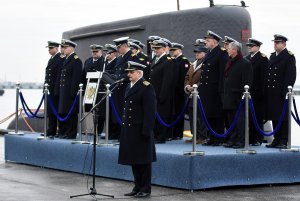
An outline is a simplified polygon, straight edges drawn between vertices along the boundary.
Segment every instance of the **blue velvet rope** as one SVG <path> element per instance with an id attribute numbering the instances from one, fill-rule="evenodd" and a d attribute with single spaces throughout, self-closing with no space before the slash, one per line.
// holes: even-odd
<path id="1" fill-rule="evenodd" d="M 52 100 L 50 94 L 48 94 L 48 100 L 51 108 L 54 114 L 57 118 L 58 120 L 62 122 L 67 120 L 71 116 L 73 112 L 79 97 L 79 95 L 77 94 L 74 101 L 73 102 L 73 103 L 70 110 L 69 110 L 68 114 L 64 117 L 59 116 L 58 112 L 56 110 Z"/>
<path id="2" fill-rule="evenodd" d="M 41 119 L 45 117 L 41 117 L 37 115 L 44 100 L 44 95 L 43 95 L 41 100 L 38 106 L 38 107 L 34 113 L 31 111 L 26 102 L 21 91 L 20 93 L 19 91 L 21 103 L 24 111 L 28 118 L 39 118 Z"/>
<path id="3" fill-rule="evenodd" d="M 295 113 L 295 115 L 293 112 L 291 113 L 294 119 L 299 126 L 300 126 L 300 119 L 299 118 L 297 109 L 295 100 L 293 97 L 293 105 Z"/>
<path id="4" fill-rule="evenodd" d="M 112 110 L 116 118 L 119 125 L 122 125 L 122 122 L 116 110 L 114 103 L 112 99 L 112 97 L 109 97 L 110 104 L 112 108 Z"/>
<path id="5" fill-rule="evenodd" d="M 280 118 L 276 127 L 272 132 L 268 133 L 264 132 L 260 127 L 257 121 L 256 116 L 252 99 L 249 99 L 250 108 L 252 116 L 252 119 L 255 126 L 257 130 L 261 135 L 266 136 L 271 136 L 275 134 L 279 129 L 283 121 L 286 111 L 288 103 L 288 99 L 285 99 L 284 102 L 281 115 L 280 114 Z"/>
<path id="6" fill-rule="evenodd" d="M 212 135 L 218 138 L 225 138 L 231 133 L 234 128 L 236 124 L 241 111 L 245 101 L 243 100 L 245 99 L 241 99 L 239 106 L 234 119 L 228 130 L 226 130 L 226 132 L 222 134 L 220 134 L 214 131 L 211 127 L 206 117 L 204 109 L 200 98 L 198 96 L 198 109 L 200 110 L 201 116 L 204 121 L 206 126 Z"/>
<path id="7" fill-rule="evenodd" d="M 156 114 L 155 115 L 159 123 L 164 126 L 168 128 L 172 127 L 177 123 L 178 123 L 179 120 L 182 119 L 187 109 L 188 103 L 189 105 L 190 100 L 188 97 L 185 102 L 185 104 L 181 112 L 177 117 L 172 123 L 168 124 L 161 119 L 160 115 L 156 112 Z"/>

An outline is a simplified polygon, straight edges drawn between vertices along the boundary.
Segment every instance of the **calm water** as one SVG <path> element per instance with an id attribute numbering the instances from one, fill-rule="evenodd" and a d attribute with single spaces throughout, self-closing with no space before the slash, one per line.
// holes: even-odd
<path id="1" fill-rule="evenodd" d="M 15 111 L 15 90 L 13 89 L 6 89 L 4 95 L 0 97 L 0 108 L 1 106 L 0 113 L 0 120 L 11 114 Z M 23 95 L 28 106 L 33 109 L 37 108 L 38 104 L 39 104 L 42 97 L 42 90 L 40 89 L 25 89 L 23 90 L 22 91 Z M 296 124 L 294 120 L 292 118 L 292 144 L 295 145 L 299 145 L 300 147 L 300 127 Z M 2 124 L 0 124 L 0 128 L 4 129 L 7 128 L 7 127 L 9 123 L 12 118 L 6 122 Z M 297 105 L 299 109 L 299 113 L 300 111 L 300 96 L 295 96 Z M 42 105 L 41 110 L 45 107 Z M 19 103 L 19 107 L 21 107 L 21 103 Z"/>

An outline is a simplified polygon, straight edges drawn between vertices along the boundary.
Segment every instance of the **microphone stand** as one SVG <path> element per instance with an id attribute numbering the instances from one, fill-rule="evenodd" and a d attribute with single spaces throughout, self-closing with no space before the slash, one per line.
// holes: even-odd
<path id="1" fill-rule="evenodd" d="M 92 196 L 98 195 L 113 198 L 115 197 L 112 195 L 101 194 L 97 193 L 96 186 L 95 188 L 96 168 L 96 155 L 97 133 L 96 129 L 97 129 L 96 119 L 97 119 L 96 115 L 93 117 L 95 118 L 94 129 L 93 146 L 93 176 L 92 174 L 93 180 L 93 185 L 94 186 L 90 187 L 90 192 L 85 194 L 73 195 L 69 197 L 71 198 L 85 196 L 89 195 Z M 100 101 L 92 107 L 90 111 L 84 116 L 80 119 L 80 123 L 90 114 L 96 109 L 99 105 L 110 93 L 106 93 L 106 95 L 102 97 Z M 109 91 L 111 92 L 117 87 L 120 82 L 119 82 L 115 84 L 115 86 Z M 113 82 L 112 85 L 114 84 Z"/>

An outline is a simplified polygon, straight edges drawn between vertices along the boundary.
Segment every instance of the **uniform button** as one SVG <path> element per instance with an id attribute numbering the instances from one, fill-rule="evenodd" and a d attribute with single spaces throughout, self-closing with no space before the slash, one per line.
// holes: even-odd
<path id="1" fill-rule="evenodd" d="M 131 116 L 128 117 L 131 118 Z"/>
<path id="2" fill-rule="evenodd" d="M 271 66 L 269 69 L 271 70 Z"/>
<path id="3" fill-rule="evenodd" d="M 122 116 L 125 118 L 125 115 Z"/>
<path id="4" fill-rule="evenodd" d="M 132 103 L 132 101 L 129 102 Z"/>
<path id="5" fill-rule="evenodd" d="M 274 89 L 274 86 L 273 87 Z"/>
<path id="6" fill-rule="evenodd" d="M 207 82 L 206 85 L 208 84 Z"/>
<path id="7" fill-rule="evenodd" d="M 270 79 L 267 80 L 270 81 Z"/>
<path id="8" fill-rule="evenodd" d="M 273 75 L 276 76 L 276 74 Z"/>
<path id="9" fill-rule="evenodd" d="M 125 125 L 125 123 L 121 123 L 124 125 Z"/>
<path id="10" fill-rule="evenodd" d="M 269 75 L 271 75 L 270 72 Z"/>
<path id="11" fill-rule="evenodd" d="M 268 84 L 268 89 L 270 87 Z"/>
<path id="12" fill-rule="evenodd" d="M 129 108 L 130 111 L 133 109 Z"/>
<path id="13" fill-rule="evenodd" d="M 153 71 L 151 68 L 151 73 Z"/>
<path id="14" fill-rule="evenodd" d="M 209 72 L 211 70 L 206 70 Z"/>
<path id="15" fill-rule="evenodd" d="M 128 126 L 131 126 L 131 124 L 128 124 Z"/>
<path id="16" fill-rule="evenodd" d="M 274 82 L 276 81 L 275 79 Z"/>
<path id="17" fill-rule="evenodd" d="M 148 79 L 151 80 L 151 78 Z"/>
<path id="18" fill-rule="evenodd" d="M 208 76 L 205 77 L 208 78 Z"/>

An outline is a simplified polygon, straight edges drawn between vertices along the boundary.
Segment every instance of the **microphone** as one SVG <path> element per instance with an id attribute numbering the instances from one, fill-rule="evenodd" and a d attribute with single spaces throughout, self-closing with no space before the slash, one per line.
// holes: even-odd
<path id="1" fill-rule="evenodd" d="M 120 79 L 112 83 L 111 85 L 117 84 L 122 82 L 125 81 L 125 78 L 121 78 L 123 79 Z"/>

